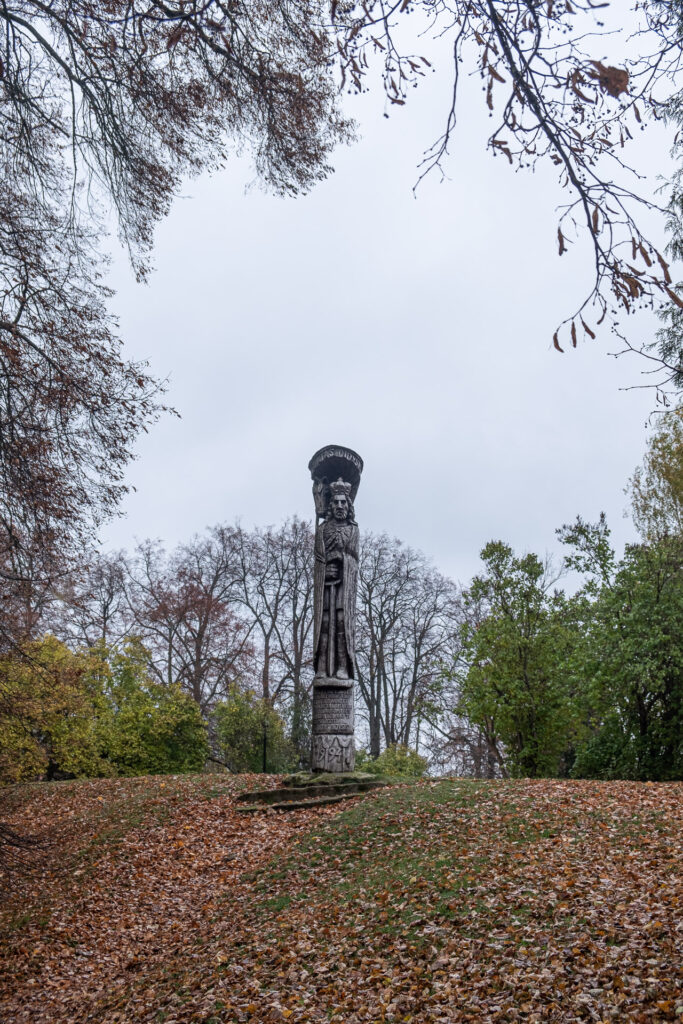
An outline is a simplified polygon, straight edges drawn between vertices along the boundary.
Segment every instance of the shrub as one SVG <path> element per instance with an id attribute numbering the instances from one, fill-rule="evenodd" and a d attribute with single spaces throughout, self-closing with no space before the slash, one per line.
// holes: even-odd
<path id="1" fill-rule="evenodd" d="M 29 643 L 0 660 L 0 781 L 13 782 L 59 774 L 76 775 L 109 774 L 107 765 L 100 756 L 96 732 L 97 717 L 101 707 L 100 695 L 92 679 L 99 669 L 99 659 L 91 651 L 74 653 L 52 635 Z"/>
<path id="2" fill-rule="evenodd" d="M 97 725 L 97 733 L 103 756 L 117 774 L 128 776 L 143 774 L 181 773 L 201 770 L 209 752 L 206 726 L 197 703 L 177 685 L 165 686 L 151 680 L 147 674 L 147 651 L 138 641 L 130 641 L 121 652 L 114 652 L 104 664 L 102 687 L 105 706 Z"/>
<path id="3" fill-rule="evenodd" d="M 37 778 L 109 776 L 200 770 L 208 754 L 207 731 L 197 704 L 177 686 L 165 687 L 152 681 L 147 674 L 148 653 L 138 641 L 130 641 L 121 651 L 110 651 L 103 644 L 91 650 L 73 652 L 53 636 L 47 636 L 0 660 L 0 781 L 11 782 Z"/>
<path id="4" fill-rule="evenodd" d="M 294 745 L 286 738 L 284 721 L 273 707 L 250 690 L 241 690 L 233 686 L 227 699 L 216 706 L 213 716 L 216 737 L 220 752 L 229 768 L 236 772 L 259 772 L 263 770 L 263 756 L 264 734 L 266 743 L 266 770 L 270 772 L 284 772 L 294 770 L 298 765 L 298 755 Z"/>
<path id="5" fill-rule="evenodd" d="M 403 744 L 393 744 L 386 748 L 377 758 L 373 759 L 363 751 L 359 751 L 356 757 L 356 769 L 379 775 L 384 775 L 399 778 L 420 778 L 426 773 L 428 766 L 428 761 L 414 750 Z"/>

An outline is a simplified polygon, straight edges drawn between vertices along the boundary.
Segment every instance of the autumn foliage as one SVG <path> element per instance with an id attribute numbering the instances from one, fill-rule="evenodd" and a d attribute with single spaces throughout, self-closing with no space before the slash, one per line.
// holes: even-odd
<path id="1" fill-rule="evenodd" d="M 154 228 L 187 176 L 221 166 L 235 146 L 250 148 L 259 177 L 278 193 L 304 192 L 329 172 L 328 156 L 336 143 L 350 137 L 350 127 L 339 112 L 330 66 L 330 41 L 319 26 L 325 8 L 314 0 L 194 5 L 184 3 L 59 0 L 49 3 L 19 0 L 0 5 L 0 530 L 0 645 L 15 640 L 22 624 L 16 605 L 26 605 L 26 590 L 63 578 L 78 544 L 115 510 L 127 486 L 123 475 L 137 438 L 159 416 L 161 386 L 142 363 L 125 359 L 108 302 L 112 295 L 105 282 L 108 226 L 114 223 L 139 278 L 147 275 Z"/>
<path id="2" fill-rule="evenodd" d="M 91 777 L 194 770 L 201 768 L 208 753 L 206 729 L 197 704 L 175 684 L 165 688 L 150 678 L 147 669 L 148 655 L 139 643 L 131 640 L 119 651 L 108 650 L 103 644 L 74 652 L 56 638 L 48 636 L 0 659 L 0 784 L 38 778 Z"/>
<path id="3" fill-rule="evenodd" d="M 460 1022 L 676 1021 L 683 1005 L 680 948 L 683 927 L 681 873 L 683 794 L 680 784 L 520 781 L 508 782 L 428 781 L 356 799 L 341 813 L 335 808 L 247 816 L 236 814 L 235 793 L 256 780 L 205 776 L 68 783 L 17 788 L 3 797 L 10 822 L 42 833 L 47 844 L 26 854 L 0 915 L 0 1015 L 16 1024 L 141 1022 L 253 1024 L 270 1021 L 416 1024 Z"/>

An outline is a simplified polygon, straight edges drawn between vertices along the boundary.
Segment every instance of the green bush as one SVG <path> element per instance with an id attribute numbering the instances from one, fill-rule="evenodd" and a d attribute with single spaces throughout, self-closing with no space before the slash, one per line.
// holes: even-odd
<path id="1" fill-rule="evenodd" d="M 15 782 L 64 774 L 83 776 L 109 774 L 109 767 L 100 755 L 96 728 L 103 701 L 94 677 L 100 665 L 99 658 L 90 651 L 74 653 L 52 635 L 27 644 L 0 659 L 0 782 Z"/>
<path id="2" fill-rule="evenodd" d="M 284 720 L 268 702 L 261 699 L 251 690 L 241 690 L 233 686 L 227 699 L 216 706 L 213 715 L 216 737 L 221 754 L 229 768 L 236 772 L 261 772 L 263 768 L 264 733 L 266 744 L 266 771 L 275 773 L 291 771 L 297 769 L 299 759 L 296 749 L 286 736 Z"/>
<path id="3" fill-rule="evenodd" d="M 616 715 L 610 715 L 597 733 L 579 749 L 570 773 L 570 777 L 610 780 L 679 780 L 683 775 L 683 738 L 679 729 L 678 747 L 673 749 L 672 757 L 665 762 L 662 753 L 666 751 L 664 743 L 656 746 L 651 735 L 640 735 L 628 730 Z"/>
<path id="4" fill-rule="evenodd" d="M 418 778 L 424 776 L 428 767 L 428 761 L 413 749 L 401 744 L 393 744 L 388 747 L 375 759 L 371 758 L 365 751 L 359 751 L 356 756 L 356 769 L 378 775 L 399 778 Z"/>
<path id="5" fill-rule="evenodd" d="M 635 763 L 632 753 L 632 745 L 615 715 L 611 716 L 605 722 L 600 731 L 580 748 L 571 769 L 570 775 L 574 778 L 613 779 L 635 778 Z"/>
<path id="6" fill-rule="evenodd" d="M 121 651 L 112 651 L 102 645 L 90 650 L 74 652 L 50 635 L 0 660 L 0 781 L 10 782 L 36 778 L 112 776 L 201 770 L 208 753 L 207 731 L 197 704 L 177 686 L 165 687 L 152 681 L 147 674 L 148 654 L 138 641 L 130 641 Z"/>
<path id="7" fill-rule="evenodd" d="M 570 773 L 575 777 L 664 781 L 683 779 L 683 549 L 683 538 L 666 536 L 654 543 L 630 545 L 619 562 L 610 550 L 610 570 L 599 583 L 593 584 L 594 598 L 587 607 L 584 630 L 570 663 L 573 687 L 583 704 L 582 717 L 590 728 L 577 744 L 577 757 Z M 598 528 L 579 523 L 572 533 L 592 555 Z"/>
<path id="8" fill-rule="evenodd" d="M 198 771 L 202 768 L 209 752 L 206 726 L 197 703 L 177 685 L 164 686 L 149 679 L 147 672 L 147 653 L 139 642 L 130 641 L 122 651 L 111 654 L 106 662 L 101 685 L 106 704 L 96 726 L 102 755 L 120 775 L 179 773 Z"/>

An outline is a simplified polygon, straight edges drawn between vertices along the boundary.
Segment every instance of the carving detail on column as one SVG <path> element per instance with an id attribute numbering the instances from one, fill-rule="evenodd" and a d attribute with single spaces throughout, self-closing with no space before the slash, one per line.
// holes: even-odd
<path id="1" fill-rule="evenodd" d="M 354 741 L 353 736 L 324 735 L 313 735 L 313 770 L 322 772 L 335 773 L 350 772 L 354 770 L 355 758 Z"/>

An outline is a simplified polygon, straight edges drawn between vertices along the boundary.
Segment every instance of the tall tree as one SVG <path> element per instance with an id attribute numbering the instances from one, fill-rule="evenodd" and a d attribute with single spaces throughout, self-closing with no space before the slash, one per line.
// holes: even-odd
<path id="1" fill-rule="evenodd" d="M 0 313 L 0 563 L 10 569 L 1 573 L 7 601 L 23 587 L 41 588 L 60 577 L 94 524 L 113 512 L 125 488 L 122 475 L 137 434 L 155 419 L 158 411 L 158 387 L 142 366 L 124 361 L 105 305 L 108 294 L 99 279 L 101 268 L 93 251 L 94 240 L 81 226 L 76 213 L 70 213 L 71 184 L 61 179 L 58 168 L 65 142 L 57 113 L 34 134 L 30 122 L 37 116 L 30 96 L 24 96 L 12 107 L 13 88 L 19 88 L 6 70 L 0 101 Z M 0 617 L 0 631 L 11 638 L 12 625 Z M 24 133 L 29 135 L 28 152 L 19 151 Z M 0 57 L 6 67 L 7 53 Z"/>
<path id="2" fill-rule="evenodd" d="M 486 609 L 479 624 L 467 619 L 463 627 L 463 664 L 459 710 L 484 732 L 493 751 L 500 744 L 505 752 L 505 767 L 510 774 L 534 777 L 557 774 L 561 756 L 573 741 L 576 724 L 576 710 L 569 680 L 568 660 L 573 649 L 577 632 L 572 609 L 563 594 L 554 588 L 557 578 L 550 566 L 531 553 L 518 558 L 509 546 L 499 541 L 489 543 L 481 552 L 485 572 L 475 577 L 464 599 Z"/>
<path id="3" fill-rule="evenodd" d="M 443 722 L 444 727 L 433 731 L 428 740 L 429 762 L 438 774 L 450 773 L 458 776 L 491 779 L 508 775 L 503 752 L 498 745 L 498 737 L 494 734 L 492 738 L 487 730 L 472 724 L 464 717 L 455 715 L 448 715 Z"/>
<path id="4" fill-rule="evenodd" d="M 313 533 L 309 524 L 294 517 L 277 529 L 256 530 L 250 533 L 241 529 L 236 530 L 239 564 L 239 601 L 253 623 L 253 637 L 261 664 L 260 678 L 262 698 L 271 703 L 284 701 L 289 707 L 293 740 L 303 756 L 308 746 L 312 671 L 313 577 Z"/>
<path id="5" fill-rule="evenodd" d="M 138 277 L 147 275 L 154 225 L 166 212 L 184 176 L 220 166 L 234 147 L 250 147 L 260 179 L 277 192 L 303 192 L 328 172 L 331 147 L 349 136 L 349 127 L 339 113 L 330 63 L 330 40 L 322 25 L 326 6 L 314 0 L 279 0 L 244 4 L 174 0 L 114 0 L 102 5 L 80 0 L 16 0 L 0 4 L 0 545 L 1 574 L 7 588 L 25 586 L 11 567 L 16 548 L 45 553 L 32 561 L 43 581 L 61 571 L 72 543 L 114 510 L 125 488 L 123 474 L 136 438 L 159 414 L 159 386 L 142 366 L 125 360 L 108 310 L 101 245 L 108 213 L 112 208 Z"/>
<path id="6" fill-rule="evenodd" d="M 236 590 L 238 570 L 232 531 L 217 528 L 204 538 L 196 538 L 189 544 L 179 547 L 169 558 L 160 546 L 147 542 L 141 545 L 131 565 L 128 586 L 133 617 L 133 626 L 151 653 L 151 667 L 157 678 L 167 686 L 178 683 L 192 696 L 204 713 L 208 713 L 218 699 L 227 695 L 233 685 L 251 680 L 253 651 L 250 640 L 250 625 L 237 615 Z"/>
<path id="7" fill-rule="evenodd" d="M 56 599 L 48 617 L 51 630 L 71 645 L 93 647 L 101 643 L 113 649 L 135 630 L 127 590 L 129 567 L 127 557 L 123 551 L 102 554 L 98 549 L 88 549 L 81 558 L 80 564 L 61 585 L 56 583 L 54 590 Z"/>

